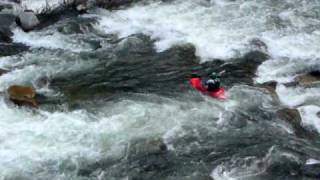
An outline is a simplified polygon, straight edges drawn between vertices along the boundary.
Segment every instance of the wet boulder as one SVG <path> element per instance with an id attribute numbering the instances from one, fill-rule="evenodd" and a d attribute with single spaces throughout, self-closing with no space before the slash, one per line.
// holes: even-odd
<path id="1" fill-rule="evenodd" d="M 313 71 L 309 72 L 309 73 L 298 76 L 295 79 L 295 81 L 298 82 L 299 85 L 304 86 L 312 86 L 314 84 L 320 83 L 320 71 Z"/>
<path id="2" fill-rule="evenodd" d="M 252 49 L 264 52 L 267 52 L 268 51 L 268 47 L 267 47 L 266 43 L 261 40 L 257 38 L 254 38 L 250 40 L 249 43 L 249 44 Z"/>
<path id="3" fill-rule="evenodd" d="M 116 8 L 124 5 L 128 5 L 134 3 L 134 2 L 138 2 L 140 0 L 96 0 L 96 4 L 100 7 L 108 9 Z"/>
<path id="4" fill-rule="evenodd" d="M 0 42 L 0 57 L 5 56 L 9 56 L 18 54 L 29 49 L 29 47 L 23 44 L 19 43 L 3 43 L 1 44 Z"/>
<path id="5" fill-rule="evenodd" d="M 4 69 L 0 69 L 0 76 L 4 74 L 9 72 L 9 71 Z"/>
<path id="6" fill-rule="evenodd" d="M 90 4 L 91 3 L 87 0 L 76 0 L 72 3 L 74 3 L 74 8 L 80 13 L 86 13 L 87 11 L 90 7 L 89 3 Z"/>
<path id="7" fill-rule="evenodd" d="M 17 20 L 17 24 L 25 31 L 29 31 L 33 29 L 40 24 L 40 22 L 37 17 L 35 13 L 33 11 L 29 10 L 25 10 L 18 15 Z"/>
<path id="8" fill-rule="evenodd" d="M 290 124 L 293 128 L 295 133 L 298 137 L 302 137 L 313 138 L 317 135 L 313 132 L 310 132 L 305 129 L 301 124 L 302 119 L 300 114 L 298 110 L 296 109 L 285 108 L 278 111 L 277 112 L 277 116 L 281 119 L 285 121 Z"/>
<path id="9" fill-rule="evenodd" d="M 14 34 L 11 31 L 11 27 L 14 26 L 15 22 L 15 16 L 11 14 L 0 14 L 0 42 L 4 42 L 9 43 L 7 42 L 12 42 L 11 36 Z"/>
<path id="10" fill-rule="evenodd" d="M 35 99 L 36 95 L 36 92 L 34 88 L 32 87 L 25 86 L 13 85 L 14 86 L 10 86 L 7 91 L 10 100 L 17 105 L 21 106 L 25 106 L 38 107 L 38 105 Z"/>
<path id="11" fill-rule="evenodd" d="M 278 100 L 278 96 L 276 92 L 277 81 L 276 83 L 276 81 L 269 81 L 271 82 L 266 82 L 258 86 L 261 87 L 267 90 L 272 97 L 277 100 Z"/>
<path id="12" fill-rule="evenodd" d="M 163 141 L 162 139 L 138 139 L 136 140 L 131 142 L 130 145 L 129 152 L 128 156 L 129 160 L 132 159 L 140 159 L 141 156 L 151 155 L 162 154 L 166 152 L 167 151 L 167 147 Z"/>

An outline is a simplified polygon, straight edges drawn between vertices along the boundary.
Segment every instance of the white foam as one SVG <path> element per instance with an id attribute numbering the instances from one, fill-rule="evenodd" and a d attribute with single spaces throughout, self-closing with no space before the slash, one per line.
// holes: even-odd
<path id="1" fill-rule="evenodd" d="M 80 61 L 78 55 L 70 52 L 61 53 L 61 52 L 42 50 L 43 51 L 35 50 L 36 51 L 26 52 L 17 56 L 3 57 L 0 58 L 0 68 L 9 70 L 9 72 L 4 74 L 0 77 L 0 91 L 5 91 L 9 86 L 14 85 L 31 85 L 36 84 L 37 80 L 46 77 L 50 78 L 59 75 L 66 75 L 73 72 L 78 71 L 89 69 L 95 67 L 97 63 L 97 61 L 93 59 L 90 61 Z M 47 92 L 50 90 L 46 90 Z"/>
<path id="2" fill-rule="evenodd" d="M 292 82 L 297 75 L 305 73 L 315 69 L 320 68 L 319 58 L 311 59 L 297 59 L 281 58 L 277 58 L 275 59 L 271 59 L 264 62 L 259 66 L 256 75 L 257 73 L 257 78 L 254 79 L 258 83 L 262 83 L 270 81 L 275 81 L 281 83 L 285 83 Z"/>
<path id="3" fill-rule="evenodd" d="M 62 49 L 71 51 L 76 52 L 92 50 L 91 49 L 89 45 L 84 43 L 76 36 L 67 36 L 60 33 L 56 31 L 50 31 L 31 32 L 27 33 L 18 28 L 17 28 L 13 31 L 14 35 L 12 38 L 13 38 L 14 42 L 21 43 L 25 44 L 32 47 L 33 48 L 39 48 L 58 49 Z"/>
<path id="4" fill-rule="evenodd" d="M 306 161 L 306 165 L 319 164 L 320 164 L 320 161 L 315 159 L 309 159 Z"/>
<path id="5" fill-rule="evenodd" d="M 254 156 L 249 156 L 241 158 L 239 157 L 234 157 L 230 160 L 219 165 L 212 171 L 211 176 L 216 180 L 221 180 L 254 179 L 260 179 L 259 175 L 263 175 L 268 168 L 268 167 L 273 165 L 273 163 L 278 161 L 282 159 L 286 159 L 297 162 L 300 162 L 300 158 L 289 152 L 283 152 L 280 148 L 279 150 L 276 146 L 272 146 L 263 158 L 258 157 Z"/>
<path id="6" fill-rule="evenodd" d="M 248 41 L 253 38 L 259 38 L 266 42 L 270 52 L 273 57 L 280 57 L 284 56 L 293 58 L 320 57 L 318 44 L 320 37 L 319 32 L 311 29 L 320 24 L 318 20 L 312 16 L 302 16 L 308 14 L 317 3 L 310 3 L 307 1 L 282 2 L 281 4 L 270 0 L 257 3 L 255 0 L 239 1 L 216 0 L 210 2 L 199 0 L 194 1 L 178 0 L 173 2 L 167 3 L 155 2 L 148 5 L 137 5 L 131 8 L 123 10 L 101 13 L 103 16 L 100 21 L 100 28 L 107 33 L 116 33 L 121 37 L 126 37 L 132 34 L 139 33 L 143 33 L 149 35 L 156 41 L 155 45 L 158 51 L 162 51 L 176 44 L 187 43 L 191 43 L 195 45 L 197 50 L 197 54 L 205 60 L 212 58 L 219 58 L 226 59 L 232 57 L 236 57 L 252 49 L 248 45 Z M 287 9 L 289 5 L 292 9 Z M 306 32 L 308 29 L 312 33 Z"/>
<path id="7" fill-rule="evenodd" d="M 280 101 L 284 104 L 291 107 L 295 107 L 301 105 L 305 103 L 313 103 L 318 99 L 320 98 L 320 93 L 318 88 L 313 88 L 293 87 L 287 87 L 283 85 L 278 85 L 276 89 L 276 91 L 279 96 Z"/>
<path id="8" fill-rule="evenodd" d="M 36 12 L 40 12 L 46 9 L 51 8 L 55 8 L 62 4 L 63 4 L 64 0 L 21 0 L 21 4 L 24 9 L 32 10 Z"/>
<path id="9" fill-rule="evenodd" d="M 67 164 L 72 167 L 76 168 L 80 166 L 82 162 L 89 163 L 110 156 L 115 157 L 124 155 L 127 144 L 131 139 L 138 138 L 148 138 L 164 136 L 166 140 L 176 137 L 176 130 L 183 125 L 201 124 L 205 127 L 208 122 L 204 120 L 200 122 L 193 122 L 199 117 L 211 117 L 218 116 L 219 112 L 213 111 L 212 102 L 210 103 L 204 101 L 200 104 L 191 102 L 181 102 L 169 100 L 158 97 L 152 97 L 152 99 L 159 99 L 156 103 L 141 101 L 124 100 L 117 102 L 113 102 L 97 107 L 94 114 L 84 110 L 60 112 L 56 112 L 52 113 L 40 110 L 33 112 L 23 109 L 19 109 L 11 105 L 7 105 L 2 98 L 0 101 L 0 113 L 3 117 L 0 121 L 0 143 L 2 148 L 0 148 L 0 177 L 4 177 L 8 178 L 17 175 L 26 175 L 30 172 L 37 177 L 35 173 L 40 172 L 46 176 L 53 175 Z M 196 114 L 189 110 L 196 107 L 200 108 Z M 44 167 L 48 172 L 41 171 Z"/>
<path id="10" fill-rule="evenodd" d="M 299 111 L 301 115 L 302 120 L 302 124 L 305 126 L 310 126 L 314 128 L 320 133 L 320 119 L 319 115 L 316 114 L 319 113 L 320 113 L 320 107 L 318 106 L 313 105 L 309 105 L 307 106 L 303 106 L 298 108 Z"/>

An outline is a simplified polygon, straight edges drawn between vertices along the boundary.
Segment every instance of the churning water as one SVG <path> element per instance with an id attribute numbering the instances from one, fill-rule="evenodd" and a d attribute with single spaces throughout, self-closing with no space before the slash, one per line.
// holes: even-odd
<path id="1" fill-rule="evenodd" d="M 121 9 L 111 11 L 96 9 L 84 15 L 66 17 L 48 27 L 26 33 L 17 28 L 14 32 L 13 41 L 32 47 L 27 51 L 14 55 L 0 58 L 0 67 L 11 71 L 0 77 L 0 88 L 2 92 L 12 84 L 32 85 L 49 99 L 37 110 L 16 107 L 1 96 L 0 103 L 0 180 L 23 179 L 138 179 L 236 179 L 302 179 L 305 173 L 301 170 L 307 164 L 318 164 L 320 149 L 319 137 L 304 137 L 295 130 L 295 125 L 282 120 L 276 112 L 284 107 L 297 108 L 302 118 L 301 125 L 311 132 L 320 132 L 319 110 L 319 87 L 287 87 L 281 83 L 292 82 L 296 76 L 314 70 L 320 70 L 320 0 L 263 0 L 176 0 L 172 1 L 143 1 Z M 188 76 L 194 72 L 201 74 L 214 70 L 222 70 L 228 68 L 223 83 L 228 89 L 228 101 L 220 101 L 203 96 L 191 89 L 188 84 Z M 257 67 L 250 67 L 251 61 L 242 62 L 246 54 L 260 49 L 269 56 Z M 276 92 L 279 97 L 279 102 L 269 93 L 254 84 L 277 80 Z M 28 9 L 42 10 L 46 4 L 45 0 L 28 0 L 23 2 Z M 162 143 L 168 148 L 164 151 L 156 146 Z M 56 6 L 62 1 L 50 1 L 50 6 Z M 45 85 L 38 83 L 47 78 L 50 83 Z"/>

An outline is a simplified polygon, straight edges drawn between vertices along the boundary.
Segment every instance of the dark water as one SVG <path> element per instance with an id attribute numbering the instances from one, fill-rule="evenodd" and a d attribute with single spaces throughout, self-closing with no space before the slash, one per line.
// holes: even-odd
<path id="1" fill-rule="evenodd" d="M 226 60 L 212 59 L 206 62 L 201 62 L 201 57 L 196 55 L 196 49 L 193 44 L 183 43 L 159 52 L 154 45 L 156 41 L 147 35 L 137 33 L 124 38 L 96 30 L 97 19 L 92 17 L 69 15 L 60 17 L 48 26 L 41 27 L 32 34 L 35 39 L 26 40 L 38 43 L 29 49 L 13 45 L 4 48 L 3 56 L 7 56 L 2 66 L 12 71 L 0 81 L 3 86 L 19 83 L 36 86 L 42 97 L 42 105 L 39 110 L 33 112 L 27 109 L 18 109 L 1 101 L 4 116 L 3 127 L 8 129 L 0 136 L 4 149 L 0 151 L 1 179 L 51 179 L 163 180 L 258 179 L 319 179 L 319 165 L 306 165 L 307 160 L 319 158 L 320 150 L 319 136 L 314 130 L 303 127 L 299 123 L 287 119 L 276 112 L 287 107 L 264 88 L 254 82 L 258 67 L 271 57 L 265 52 L 252 50 L 239 57 Z M 191 88 L 188 81 L 192 74 L 206 75 L 214 71 L 218 72 L 226 69 L 222 79 L 222 85 L 227 89 L 228 101 L 221 101 L 204 96 Z M 50 46 L 37 41 L 37 38 L 46 38 L 50 36 L 65 42 L 65 47 L 51 48 L 55 42 L 52 38 Z M 22 34 L 24 38 L 30 36 Z"/>

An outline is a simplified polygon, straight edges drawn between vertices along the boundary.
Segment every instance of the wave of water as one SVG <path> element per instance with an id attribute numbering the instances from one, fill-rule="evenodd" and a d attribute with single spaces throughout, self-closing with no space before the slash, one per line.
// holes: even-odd
<path id="1" fill-rule="evenodd" d="M 170 3 L 162 2 L 155 2 L 148 5 L 137 5 L 131 8 L 123 10 L 108 12 L 103 12 L 99 28 L 108 33 L 117 33 L 121 37 L 125 37 L 132 34 L 139 33 L 143 33 L 149 35 L 156 41 L 155 45 L 158 51 L 162 51 L 170 47 L 175 44 L 187 43 L 191 43 L 195 45 L 197 49 L 197 54 L 205 60 L 215 58 L 226 59 L 238 56 L 246 52 L 250 51 L 249 41 L 255 38 L 260 39 L 265 42 L 269 49 L 270 54 L 274 57 L 305 58 L 312 58 L 320 56 L 318 43 L 320 38 L 320 34 L 318 30 L 320 22 L 319 18 L 316 12 L 316 8 L 320 6 L 319 1 L 309 1 L 299 0 L 279 2 L 270 0 L 259 2 L 253 0 L 225 1 L 206 1 L 202 0 L 192 1 L 183 1 L 178 0 Z"/>

